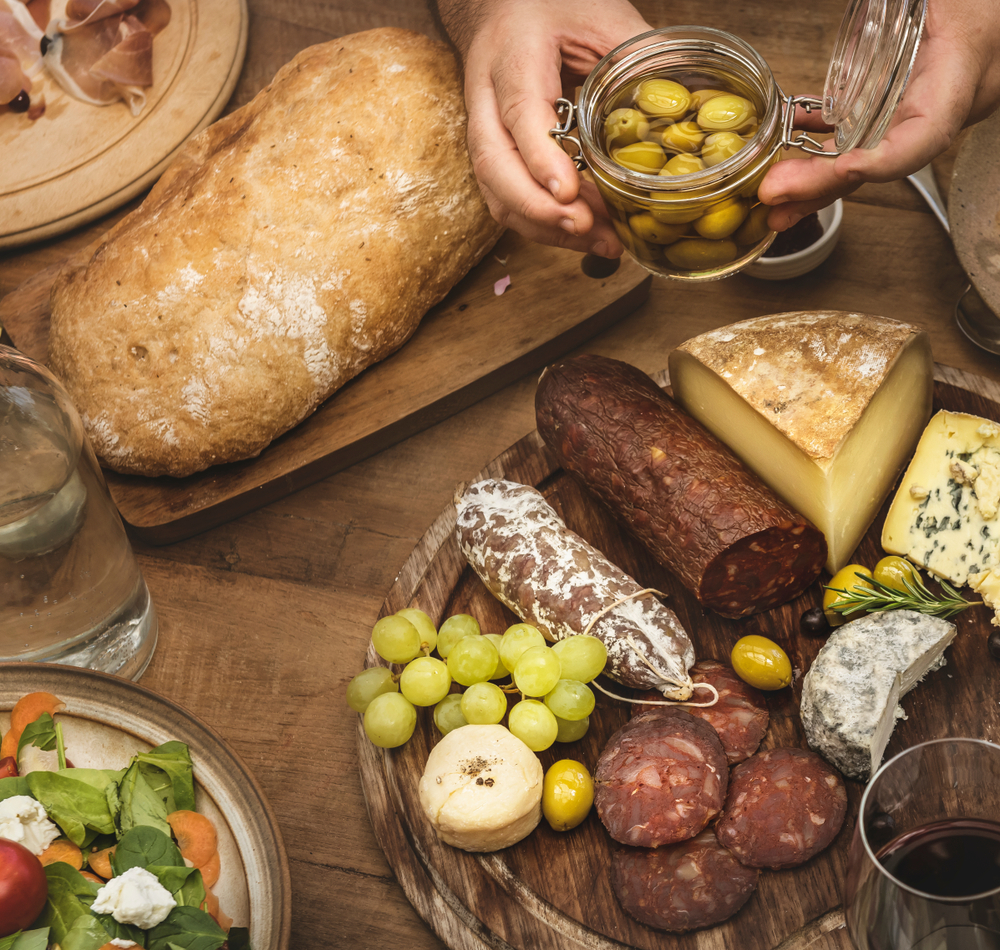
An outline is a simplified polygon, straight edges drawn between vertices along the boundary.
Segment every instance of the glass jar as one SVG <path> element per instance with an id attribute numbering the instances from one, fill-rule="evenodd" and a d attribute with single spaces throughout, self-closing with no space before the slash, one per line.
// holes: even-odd
<path id="1" fill-rule="evenodd" d="M 708 27 L 682 26 L 650 31 L 619 46 L 598 62 L 582 88 L 578 105 L 560 99 L 557 106 L 560 123 L 551 133 L 560 141 L 571 141 L 579 148 L 573 162 L 593 178 L 625 248 L 637 262 L 657 275 L 695 281 L 721 278 L 741 269 L 764 253 L 776 235 L 765 224 L 770 209 L 757 200 L 758 187 L 783 148 L 797 147 L 809 153 L 832 157 L 853 147 L 873 147 L 881 140 L 903 91 L 916 52 L 926 10 L 926 0 L 850 0 L 830 65 L 823 99 L 783 95 L 764 59 L 739 37 Z M 752 104 L 752 121 L 721 132 L 702 123 L 700 92 L 712 89 Z M 690 108 L 666 117 L 648 112 L 640 95 L 646 82 L 667 79 L 693 94 Z M 639 165 L 623 157 L 622 142 L 607 123 L 612 112 L 633 108 L 643 130 L 629 137 L 641 141 Z M 835 128 L 832 150 L 792 126 L 796 105 L 822 111 L 824 120 Z M 659 169 L 658 146 L 664 156 L 698 153 L 705 167 L 673 175 L 671 165 Z M 699 144 L 695 149 L 663 136 L 664 127 L 685 122 Z M 706 157 L 706 149 L 716 135 L 724 137 L 723 152 Z M 648 152 L 650 168 L 642 170 Z"/>

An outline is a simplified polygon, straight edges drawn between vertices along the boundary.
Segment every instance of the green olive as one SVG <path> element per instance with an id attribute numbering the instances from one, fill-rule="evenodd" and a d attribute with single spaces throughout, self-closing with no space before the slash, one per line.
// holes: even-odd
<path id="1" fill-rule="evenodd" d="M 609 151 L 629 145 L 645 139 L 648 135 L 650 126 L 648 120 L 639 110 L 627 108 L 620 108 L 611 112 L 605 120 L 604 129 L 606 147 Z"/>
<path id="2" fill-rule="evenodd" d="M 784 650 L 774 641 L 759 635 L 748 635 L 737 641 L 732 650 L 730 659 L 734 671 L 739 677 L 752 686 L 764 690 L 774 690 L 784 688 L 792 683 L 792 672 L 790 660 Z"/>
<path id="3" fill-rule="evenodd" d="M 649 174 L 655 174 L 665 165 L 666 155 L 656 142 L 640 141 L 612 151 L 612 157 L 616 163 L 631 170 Z"/>
<path id="4" fill-rule="evenodd" d="M 725 93 L 707 100 L 700 108 L 697 115 L 697 124 L 702 128 L 709 131 L 736 131 L 756 120 L 756 112 L 752 103 L 744 97 L 729 93 Z"/>
<path id="5" fill-rule="evenodd" d="M 691 96 L 686 88 L 673 80 L 658 78 L 643 81 L 639 86 L 635 100 L 636 106 L 648 115 L 676 119 L 680 119 L 689 111 Z"/>
<path id="6" fill-rule="evenodd" d="M 710 240 L 699 238 L 684 238 L 667 247 L 664 252 L 667 259 L 673 266 L 681 270 L 705 270 L 725 265 L 735 260 L 738 254 L 738 248 L 733 240 Z"/>
<path id="7" fill-rule="evenodd" d="M 613 224 L 618 235 L 626 249 L 638 260 L 651 261 L 658 259 L 661 248 L 649 245 L 632 231 L 625 222 L 613 219 Z"/>
<path id="8" fill-rule="evenodd" d="M 672 224 L 659 222 L 651 213 L 633 214 L 629 219 L 629 226 L 633 233 L 641 239 L 654 244 L 663 245 L 670 244 L 679 239 L 688 229 L 688 224 Z"/>
<path id="9" fill-rule="evenodd" d="M 694 229 L 704 238 L 715 240 L 720 240 L 728 237 L 738 229 L 745 219 L 749 211 L 749 202 L 745 199 L 736 197 L 726 199 L 711 206 L 700 219 L 694 222 Z"/>
<path id="10" fill-rule="evenodd" d="M 706 101 L 717 96 L 726 95 L 725 90 L 714 88 L 705 88 L 707 89 L 691 90 L 690 110 L 699 111 Z"/>
<path id="11" fill-rule="evenodd" d="M 738 245 L 756 245 L 766 237 L 770 231 L 767 222 L 771 207 L 763 204 L 757 204 L 750 211 L 746 219 L 733 236 Z"/>
<path id="12" fill-rule="evenodd" d="M 704 131 L 694 121 L 681 121 L 667 127 L 662 130 L 660 137 L 662 144 L 665 149 L 683 153 L 693 153 L 699 150 L 705 137 Z"/>
<path id="13" fill-rule="evenodd" d="M 707 136 L 702 148 L 701 157 L 707 167 L 712 167 L 730 158 L 746 145 L 744 139 L 734 132 L 723 131 L 713 133 Z"/>
<path id="14" fill-rule="evenodd" d="M 759 128 L 759 123 L 755 117 L 752 121 L 736 130 L 738 134 L 748 141 L 755 136 Z"/>
<path id="15" fill-rule="evenodd" d="M 692 222 L 700 217 L 704 212 L 706 204 L 700 203 L 692 204 L 682 200 L 688 197 L 682 194 L 674 195 L 668 195 L 654 192 L 649 195 L 653 202 L 650 212 L 657 221 L 667 224 L 684 224 Z"/>
<path id="16" fill-rule="evenodd" d="M 672 156 L 661 169 L 659 174 L 663 176 L 675 176 L 687 174 L 702 170 L 706 167 L 701 158 L 688 152 Z"/>
<path id="17" fill-rule="evenodd" d="M 911 562 L 902 557 L 896 556 L 887 556 L 878 561 L 873 571 L 874 579 L 895 590 L 904 593 L 908 593 L 907 580 L 912 586 L 920 583 L 919 573 Z"/>
<path id="18" fill-rule="evenodd" d="M 822 605 L 827 618 L 832 626 L 840 625 L 844 623 L 863 608 L 845 613 L 833 609 L 833 605 L 839 601 L 847 599 L 840 591 L 845 591 L 849 596 L 853 588 L 864 590 L 871 590 L 872 586 L 868 581 L 873 575 L 871 570 L 864 566 L 856 564 L 849 564 L 835 573 L 826 588 L 836 588 L 825 590 Z"/>

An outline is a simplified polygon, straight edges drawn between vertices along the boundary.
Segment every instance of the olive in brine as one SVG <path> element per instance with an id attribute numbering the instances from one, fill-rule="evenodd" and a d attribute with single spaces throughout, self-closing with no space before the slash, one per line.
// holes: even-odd
<path id="1" fill-rule="evenodd" d="M 738 229 L 745 219 L 749 210 L 749 203 L 746 199 L 736 198 L 729 198 L 710 206 L 702 216 L 694 222 L 694 228 L 702 237 L 714 240 L 718 240 L 729 237 Z"/>
<path id="2" fill-rule="evenodd" d="M 700 110 L 704 103 L 717 96 L 726 95 L 725 90 L 714 88 L 705 88 L 707 89 L 690 90 L 691 98 L 690 109 L 696 112 Z"/>
<path id="3" fill-rule="evenodd" d="M 659 78 L 644 80 L 639 86 L 635 99 L 635 105 L 648 115 L 679 120 L 690 110 L 691 95 L 684 86 L 672 80 Z"/>
<path id="4" fill-rule="evenodd" d="M 702 170 L 706 167 L 701 158 L 696 155 L 688 153 L 682 153 L 671 157 L 660 171 L 660 176 L 677 176 L 691 173 Z"/>
<path id="5" fill-rule="evenodd" d="M 686 224 L 696 220 L 704 213 L 705 205 L 701 203 L 682 203 L 679 199 L 684 197 L 679 195 L 672 199 L 664 194 L 651 193 L 650 197 L 656 202 L 650 207 L 650 212 L 657 221 L 668 224 Z"/>
<path id="6" fill-rule="evenodd" d="M 648 119 L 639 110 L 628 108 L 620 108 L 611 112 L 605 120 L 604 129 L 606 147 L 609 151 L 629 145 L 645 139 L 648 135 L 650 127 Z"/>
<path id="7" fill-rule="evenodd" d="M 665 150 L 683 153 L 696 153 L 701 147 L 706 134 L 694 121 L 681 121 L 667 127 L 660 132 L 660 140 Z"/>
<path id="8" fill-rule="evenodd" d="M 771 207 L 763 204 L 757 204 L 750 211 L 746 219 L 733 236 L 737 243 L 741 245 L 755 245 L 764 239 L 770 231 L 767 222 Z"/>
<path id="9" fill-rule="evenodd" d="M 660 222 L 649 213 L 633 214 L 629 219 L 629 227 L 636 236 L 643 240 L 654 244 L 665 245 L 673 243 L 689 230 L 689 224 L 671 224 Z"/>
<path id="10" fill-rule="evenodd" d="M 701 238 L 686 238 L 667 246 L 664 253 L 666 258 L 676 269 L 693 271 L 705 270 L 725 265 L 735 260 L 738 255 L 737 245 L 731 240 L 709 240 Z"/>
<path id="11" fill-rule="evenodd" d="M 654 142 L 640 141 L 612 151 L 612 157 L 617 164 L 634 171 L 650 174 L 657 174 L 666 162 L 666 156 L 661 147 Z"/>
<path id="12" fill-rule="evenodd" d="M 746 145 L 745 140 L 735 132 L 722 131 L 709 134 L 706 138 L 701 151 L 701 157 L 707 167 L 713 167 L 730 158 Z"/>
<path id="13" fill-rule="evenodd" d="M 697 113 L 697 125 L 708 131 L 739 131 L 756 121 L 756 112 L 752 103 L 746 98 L 733 94 L 724 94 L 710 99 L 703 104 Z"/>

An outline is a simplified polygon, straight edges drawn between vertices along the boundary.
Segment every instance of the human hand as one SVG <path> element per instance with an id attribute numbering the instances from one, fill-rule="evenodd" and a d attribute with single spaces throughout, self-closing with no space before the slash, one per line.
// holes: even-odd
<path id="1" fill-rule="evenodd" d="M 572 161 L 547 131 L 557 125 L 555 101 L 587 75 L 610 49 L 651 28 L 627 0 L 579 0 L 571 4 L 549 0 L 439 0 L 439 12 L 446 29 L 457 46 L 465 67 L 465 97 L 469 115 L 468 146 L 475 173 L 490 211 L 499 222 L 536 241 L 606 257 L 619 257 L 623 250 L 594 185 L 581 179 Z"/>
<path id="2" fill-rule="evenodd" d="M 769 171 L 758 192 L 762 202 L 775 206 L 767 221 L 774 230 L 784 230 L 808 214 L 855 190 L 864 182 L 886 182 L 906 177 L 925 165 L 952 145 L 962 128 L 982 120 L 1000 105 L 1000 7 L 995 0 L 929 0 L 924 33 L 907 87 L 886 136 L 875 149 L 857 148 L 834 159 L 819 156 L 777 162 Z M 819 113 L 795 123 L 797 128 L 824 129 Z"/>

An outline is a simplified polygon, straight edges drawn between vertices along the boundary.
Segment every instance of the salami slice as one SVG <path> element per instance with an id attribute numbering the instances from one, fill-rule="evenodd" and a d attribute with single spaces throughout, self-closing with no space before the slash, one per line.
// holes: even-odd
<path id="1" fill-rule="evenodd" d="M 605 673 L 619 682 L 638 689 L 655 689 L 669 699 L 686 700 L 693 688 L 688 671 L 694 662 L 693 644 L 674 612 L 646 594 L 638 583 L 566 526 L 542 495 L 533 488 L 510 481 L 491 479 L 472 484 L 456 501 L 458 542 L 466 559 L 491 592 L 525 622 L 535 625 L 551 641 L 586 632 L 601 639 L 609 652 Z"/>
<path id="2" fill-rule="evenodd" d="M 655 849 L 616 846 L 612 857 L 611 880 L 616 897 L 624 910 L 643 924 L 666 931 L 679 933 L 715 925 L 734 915 L 749 898 L 757 886 L 760 871 L 743 865 L 729 852 L 719 844 L 712 829 L 705 829 L 693 839 Z"/>
<path id="3" fill-rule="evenodd" d="M 724 811 L 716 827 L 717 839 L 744 864 L 752 867 L 785 868 L 802 864 L 829 845 L 840 830 L 846 813 L 847 797 L 842 776 L 815 753 L 800 748 L 779 748 L 755 755 L 732 770 Z"/>
<path id="4" fill-rule="evenodd" d="M 537 429 L 564 468 L 577 474 L 588 488 L 703 604 L 726 617 L 736 618 L 767 609 L 798 596 L 819 577 L 828 553 L 823 533 L 776 496 L 719 441 L 664 394 L 649 377 L 631 365 L 593 354 L 558 362 L 545 370 L 536 389 Z"/>
<path id="5" fill-rule="evenodd" d="M 717 734 L 708 724 L 679 709 L 669 707 L 641 713 L 633 717 L 609 739 L 595 769 L 595 805 L 600 819 L 613 839 L 624 844 L 653 848 L 688 839 L 699 833 L 720 811 L 725 799 L 728 777 L 726 758 Z"/>
<path id="6" fill-rule="evenodd" d="M 709 723 L 718 733 L 730 765 L 744 761 L 756 752 L 768 727 L 769 713 L 763 692 L 740 679 L 730 666 L 715 660 L 705 659 L 695 664 L 691 671 L 693 682 L 711 684 L 718 692 L 718 701 L 712 706 L 684 708 L 692 715 Z M 701 701 L 707 691 L 696 689 L 691 701 Z"/>

